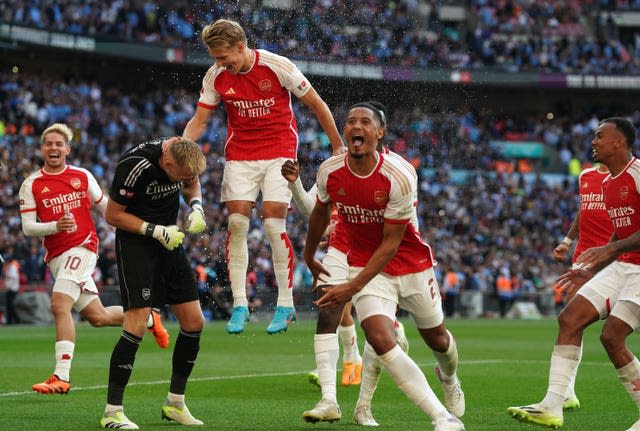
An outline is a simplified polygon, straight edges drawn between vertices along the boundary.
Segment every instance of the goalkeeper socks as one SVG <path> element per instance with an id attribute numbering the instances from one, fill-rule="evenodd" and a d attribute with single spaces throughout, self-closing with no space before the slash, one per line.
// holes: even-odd
<path id="1" fill-rule="evenodd" d="M 66 340 L 62 340 L 55 343 L 55 351 L 56 365 L 54 373 L 61 380 L 69 382 L 70 380 L 70 371 L 75 345 L 73 342 Z"/>
<path id="2" fill-rule="evenodd" d="M 357 341 L 357 334 L 356 329 L 354 324 L 348 326 L 344 326 L 340 325 L 338 328 L 338 333 L 342 344 L 343 350 L 343 362 L 349 362 L 358 363 L 363 362 L 359 352 Z"/>
<path id="3" fill-rule="evenodd" d="M 228 220 L 228 233 L 226 245 L 226 251 L 229 277 L 233 296 L 233 306 L 248 306 L 246 290 L 246 282 L 248 262 L 248 255 L 247 234 L 249 226 L 249 218 L 239 213 L 234 213 L 229 215 Z"/>
<path id="4" fill-rule="evenodd" d="M 381 364 L 376 353 L 369 343 L 367 341 L 365 344 L 362 361 L 363 361 L 363 367 L 359 397 L 356 405 L 371 405 L 372 398 L 378 383 L 382 368 Z"/>
<path id="5" fill-rule="evenodd" d="M 339 344 L 337 334 L 314 334 L 314 347 L 317 370 L 322 394 L 322 398 L 337 402 L 336 393 L 336 381 L 337 363 L 339 356 Z"/>
<path id="6" fill-rule="evenodd" d="M 136 354 L 142 339 L 124 330 L 123 329 L 121 336 L 113 350 L 110 361 L 110 367 L 107 400 L 108 404 L 119 406 L 123 406 L 123 401 L 124 391 L 129 380 L 132 372 Z"/>
<path id="7" fill-rule="evenodd" d="M 170 386 L 170 392 L 176 394 L 184 394 L 185 392 L 187 381 L 193 369 L 199 351 L 201 331 L 193 332 L 187 332 L 181 329 L 177 338 L 173 353 L 172 364 L 172 374 Z"/>
<path id="8" fill-rule="evenodd" d="M 274 271 L 278 287 L 278 297 L 277 306 L 293 307 L 292 283 L 292 279 L 294 260 L 293 248 L 286 232 L 286 220 L 278 218 L 267 218 L 264 222 L 264 226 L 265 232 L 269 240 L 272 251 L 272 256 Z"/>

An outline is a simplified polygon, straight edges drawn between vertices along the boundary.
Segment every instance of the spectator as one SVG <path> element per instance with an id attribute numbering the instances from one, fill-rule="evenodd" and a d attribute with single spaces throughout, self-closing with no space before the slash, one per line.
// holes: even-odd
<path id="1" fill-rule="evenodd" d="M 7 325 L 16 324 L 20 323 L 20 319 L 15 309 L 15 300 L 20 287 L 20 264 L 17 259 L 13 256 L 13 250 L 9 249 L 8 253 L 5 254 L 5 260 L 2 267 L 2 273 L 4 282 L 6 310 L 6 314 L 5 321 Z"/>

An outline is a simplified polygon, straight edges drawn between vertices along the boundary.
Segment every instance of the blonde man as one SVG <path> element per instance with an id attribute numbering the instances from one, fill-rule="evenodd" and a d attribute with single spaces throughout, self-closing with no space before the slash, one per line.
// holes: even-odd
<path id="1" fill-rule="evenodd" d="M 222 200 L 229 211 L 227 256 L 234 307 L 226 329 L 231 334 L 241 333 L 250 317 L 245 287 L 248 259 L 247 235 L 251 212 L 259 193 L 262 193 L 264 226 L 273 254 L 273 265 L 278 287 L 278 298 L 275 313 L 266 331 L 270 334 L 284 332 L 296 317 L 292 293 L 293 249 L 286 232 L 286 217 L 291 194 L 286 181 L 280 174 L 280 169 L 285 160 L 297 158 L 298 132 L 291 102 L 291 95 L 298 97 L 314 114 L 328 136 L 334 155 L 345 150 L 329 108 L 298 68 L 288 59 L 265 50 L 249 48 L 245 32 L 237 22 L 220 19 L 203 28 L 202 38 L 215 62 L 204 77 L 200 96 L 194 116 L 188 123 L 183 134 L 187 138 L 196 140 L 200 138 L 215 106 L 224 104 L 228 117 L 228 132 L 225 144 L 225 165 L 222 187 Z"/>
<path id="2" fill-rule="evenodd" d="M 106 212 L 106 220 L 116 228 L 116 247 L 121 296 L 124 309 L 124 329 L 111 355 L 107 403 L 100 423 L 103 428 L 138 429 L 137 425 L 125 416 L 123 405 L 124 392 L 131 375 L 137 351 L 144 334 L 144 322 L 151 307 L 169 304 L 179 323 L 180 331 L 173 351 L 171 380 L 167 399 L 161 410 L 162 418 L 186 425 L 202 425 L 203 422 L 193 417 L 185 403 L 185 388 L 197 357 L 204 320 L 199 304 L 196 282 L 186 254 L 181 245 L 185 235 L 176 224 L 181 194 L 192 210 L 183 226 L 188 233 L 199 234 L 206 230 L 199 177 L 204 172 L 206 161 L 197 144 L 190 140 L 174 137 L 143 143 L 125 152 L 118 162 L 110 191 L 110 199 Z"/>
<path id="3" fill-rule="evenodd" d="M 90 210 L 95 205 L 103 215 L 108 202 L 94 176 L 88 170 L 66 164 L 66 159 L 71 150 L 69 143 L 74 134 L 66 124 L 54 123 L 41 134 L 41 153 L 44 160 L 44 166 L 29 176 L 22 184 L 20 190 L 20 209 L 23 232 L 28 236 L 42 237 L 45 250 L 45 260 L 55 278 L 51 296 L 51 309 L 54 316 L 56 331 L 55 355 L 56 363 L 54 373 L 45 381 L 31 386 L 34 391 L 44 394 L 67 394 L 70 388 L 70 370 L 75 348 L 76 337 L 75 326 L 71 310 L 74 309 L 94 327 L 119 326 L 123 323 L 123 311 L 121 306 L 103 307 L 98 295 L 98 291 L 91 275 L 97 263 L 98 238 Z M 159 314 L 147 315 L 146 326 L 151 327 L 161 348 L 168 345 L 168 333 L 161 324 Z"/>

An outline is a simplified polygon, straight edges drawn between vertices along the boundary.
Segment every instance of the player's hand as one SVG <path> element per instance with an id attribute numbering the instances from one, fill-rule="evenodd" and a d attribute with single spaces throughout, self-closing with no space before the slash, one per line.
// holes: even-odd
<path id="1" fill-rule="evenodd" d="M 330 277 L 330 274 L 317 259 L 313 259 L 313 260 L 307 263 L 307 265 L 311 273 L 312 273 L 313 279 L 312 291 L 315 292 L 319 283 L 322 284 L 326 283 L 326 278 L 323 276 Z"/>
<path id="2" fill-rule="evenodd" d="M 188 216 L 185 225 L 187 232 L 191 234 L 199 234 L 203 232 L 206 228 L 206 222 L 204 216 L 204 211 L 201 204 L 197 203 L 191 205 L 192 211 Z"/>
<path id="3" fill-rule="evenodd" d="M 589 266 L 575 263 L 570 270 L 559 276 L 557 280 L 558 288 L 566 291 L 568 297 L 575 295 L 578 289 L 593 277 L 594 273 L 591 271 Z"/>
<path id="4" fill-rule="evenodd" d="M 337 285 L 325 285 L 320 287 L 325 294 L 314 303 L 321 308 L 326 308 L 341 307 L 353 297 L 353 295 L 358 291 L 347 283 L 343 284 Z"/>
<path id="5" fill-rule="evenodd" d="M 167 250 L 172 250 L 180 246 L 185 238 L 185 234 L 180 230 L 178 226 L 174 225 L 167 226 L 159 225 L 154 226 L 152 236 L 162 244 Z"/>
<path id="6" fill-rule="evenodd" d="M 566 258 L 569 249 L 569 245 L 565 243 L 560 243 L 559 245 L 554 248 L 552 254 L 553 254 L 553 258 L 557 261 L 564 261 Z"/>
<path id="7" fill-rule="evenodd" d="M 56 221 L 56 228 L 57 232 L 72 232 L 77 229 L 77 225 L 73 216 L 69 214 L 65 214 Z"/>
<path id="8" fill-rule="evenodd" d="M 284 178 L 289 182 L 295 182 L 299 176 L 299 165 L 297 160 L 286 160 L 281 168 L 281 173 Z"/>

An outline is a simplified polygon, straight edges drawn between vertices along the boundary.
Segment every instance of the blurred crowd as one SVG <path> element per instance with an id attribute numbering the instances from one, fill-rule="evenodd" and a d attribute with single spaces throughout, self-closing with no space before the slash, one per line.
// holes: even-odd
<path id="1" fill-rule="evenodd" d="M 577 208 L 576 178 L 566 175 L 562 181 L 546 182 L 541 176 L 533 177 L 497 170 L 500 153 L 489 143 L 493 140 L 530 140 L 545 143 L 564 155 L 564 170 L 571 159 L 589 162 L 591 138 L 599 120 L 593 115 L 548 119 L 542 116 L 515 118 L 500 116 L 487 109 L 462 111 L 436 112 L 416 106 L 395 108 L 391 113 L 385 143 L 409 160 L 419 172 L 420 203 L 418 209 L 421 233 L 434 248 L 443 289 L 493 292 L 498 275 L 507 274 L 522 292 L 547 292 L 564 265 L 551 262 L 551 250 L 566 235 Z M 0 253 L 19 258 L 24 284 L 50 283 L 39 240 L 22 235 L 18 205 L 18 190 L 23 179 L 41 166 L 38 136 L 47 125 L 61 120 L 73 128 L 75 134 L 69 162 L 91 170 L 106 192 L 110 186 L 115 162 L 124 149 L 151 138 L 180 134 L 193 111 L 197 95 L 178 88 L 127 95 L 116 88 L 104 88 L 94 81 L 62 81 L 24 74 L 0 74 Z M 185 244 L 203 289 L 222 296 L 228 285 L 225 259 L 226 219 L 225 208 L 219 201 L 223 162 L 222 145 L 226 136 L 226 123 L 223 110 L 217 110 L 201 143 L 209 165 L 201 179 L 208 232 L 198 237 L 187 237 Z M 330 147 L 314 116 L 303 110 L 303 104 L 296 105 L 301 140 L 299 154 L 304 183 L 308 188 L 313 184 L 316 167 L 330 155 Z M 249 236 L 250 260 L 248 283 L 254 294 L 258 287 L 268 289 L 275 286 L 268 245 L 258 217 L 253 217 Z M 100 257 L 95 277 L 100 285 L 117 285 L 113 229 L 97 216 L 97 226 L 100 238 Z M 288 231 L 297 256 L 301 254 L 306 233 L 306 221 L 294 206 L 288 220 Z M 295 288 L 311 288 L 311 277 L 299 258 L 294 273 Z M 472 174 L 463 185 L 451 180 L 450 174 L 454 168 L 471 170 Z M 348 106 L 339 105 L 332 108 L 340 129 Z M 455 272 L 458 281 L 452 286 L 444 282 L 448 272 Z M 635 124 L 640 125 L 640 113 L 629 113 Z"/>
<path id="2" fill-rule="evenodd" d="M 263 7 L 260 1 L 206 0 L 191 2 L 184 0 L 65 0 L 54 2 L 43 0 L 0 0 L 0 21 L 105 39 L 160 44 L 191 49 L 203 49 L 198 35 L 205 24 L 221 17 L 235 19 L 242 23 L 252 46 L 271 50 L 294 59 L 355 64 L 390 65 L 417 67 L 467 69 L 495 68 L 508 72 L 530 71 L 599 74 L 637 74 L 640 70 L 640 36 L 639 32 L 621 31 L 611 13 L 640 9 L 639 0 L 517 0 L 501 1 L 479 0 L 402 0 L 391 2 L 367 0 L 308 0 L 291 2 L 291 8 Z M 466 15 L 448 19 L 441 11 L 450 6 L 460 6 Z"/>

